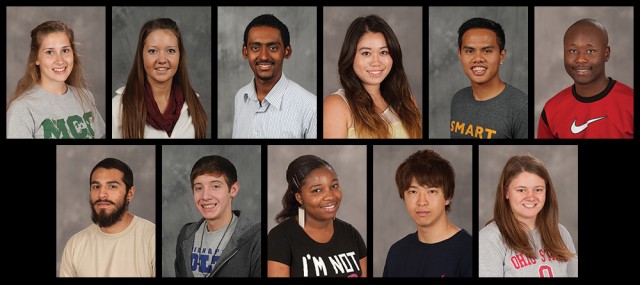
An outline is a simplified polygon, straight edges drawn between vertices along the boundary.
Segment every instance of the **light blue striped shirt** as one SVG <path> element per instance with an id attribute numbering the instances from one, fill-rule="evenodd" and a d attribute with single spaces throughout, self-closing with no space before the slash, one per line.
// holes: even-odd
<path id="1" fill-rule="evenodd" d="M 235 108 L 232 138 L 317 138 L 317 101 L 316 96 L 294 82 L 287 79 L 283 73 L 279 80 L 270 91 L 262 102 L 258 101 L 253 78 L 248 85 L 239 89 L 235 97 Z"/>

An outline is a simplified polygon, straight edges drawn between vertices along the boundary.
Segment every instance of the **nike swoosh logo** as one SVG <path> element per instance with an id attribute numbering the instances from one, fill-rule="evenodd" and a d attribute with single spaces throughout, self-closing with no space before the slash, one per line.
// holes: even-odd
<path id="1" fill-rule="evenodd" d="M 583 131 L 587 128 L 589 124 L 599 120 L 604 119 L 607 117 L 605 116 L 601 116 L 603 117 L 594 118 L 589 120 L 585 123 L 581 125 L 577 126 L 576 124 L 576 120 L 575 118 L 571 126 L 571 131 L 573 134 L 577 134 Z"/>

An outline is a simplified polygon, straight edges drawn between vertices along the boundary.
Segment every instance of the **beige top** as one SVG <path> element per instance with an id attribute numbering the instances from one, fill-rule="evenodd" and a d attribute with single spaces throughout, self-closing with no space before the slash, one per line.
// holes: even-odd
<path id="1" fill-rule="evenodd" d="M 124 231 L 113 234 L 103 233 L 95 223 L 91 225 L 71 237 L 64 248 L 60 269 L 60 277 L 155 277 L 155 259 L 156 255 L 155 238 L 155 224 L 145 219 L 135 216 L 132 221 Z"/>
<path id="2" fill-rule="evenodd" d="M 390 124 L 389 130 L 391 135 L 390 138 L 409 138 L 409 137 L 404 128 L 402 123 L 399 118 L 394 111 L 390 106 L 385 109 L 381 115 L 384 120 Z M 354 127 L 354 122 L 352 119 L 352 123 L 348 130 L 347 138 L 359 138 Z M 345 93 L 343 89 L 339 89 L 333 94 L 336 94 L 343 98 L 348 105 L 349 103 L 346 97 Z"/>

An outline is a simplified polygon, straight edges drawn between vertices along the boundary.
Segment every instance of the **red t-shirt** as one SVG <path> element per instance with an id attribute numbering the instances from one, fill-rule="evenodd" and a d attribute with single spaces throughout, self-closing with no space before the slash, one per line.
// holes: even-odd
<path id="1" fill-rule="evenodd" d="M 550 99 L 545 105 L 539 120 L 537 138 L 541 139 L 550 138 L 575 139 L 592 138 L 633 138 L 634 128 L 634 106 L 633 89 L 610 78 L 610 82 L 604 91 L 592 97 L 582 97 L 577 94 L 573 85 L 563 90 Z"/>

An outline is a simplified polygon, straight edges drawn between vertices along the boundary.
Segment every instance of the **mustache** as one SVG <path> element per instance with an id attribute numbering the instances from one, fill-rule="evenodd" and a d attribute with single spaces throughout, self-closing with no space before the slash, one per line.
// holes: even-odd
<path id="1" fill-rule="evenodd" d="M 108 200 L 105 199 L 101 200 L 95 200 L 97 201 L 93 202 L 93 206 L 94 206 L 98 203 L 109 203 L 113 205 L 115 205 L 115 202 Z"/>
<path id="2" fill-rule="evenodd" d="M 256 65 L 263 64 L 270 64 L 275 65 L 275 62 L 273 61 L 256 61 L 255 63 Z"/>

